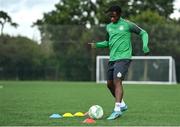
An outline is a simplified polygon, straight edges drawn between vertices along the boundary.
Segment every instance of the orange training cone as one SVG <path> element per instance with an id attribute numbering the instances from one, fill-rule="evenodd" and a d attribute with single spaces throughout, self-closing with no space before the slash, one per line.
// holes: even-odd
<path id="1" fill-rule="evenodd" d="M 84 120 L 83 123 L 89 123 L 87 124 L 96 123 L 96 121 L 95 120 L 91 118 L 88 118 Z"/>

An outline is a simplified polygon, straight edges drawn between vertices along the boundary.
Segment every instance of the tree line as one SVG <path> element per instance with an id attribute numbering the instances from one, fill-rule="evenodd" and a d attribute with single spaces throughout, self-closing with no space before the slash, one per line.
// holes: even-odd
<path id="1" fill-rule="evenodd" d="M 12 37 L 8 35 L 0 35 L 0 59 L 0 78 L 15 78 L 25 80 L 41 79 L 46 80 L 60 80 L 83 81 L 95 81 L 95 69 L 96 55 L 108 55 L 108 49 L 98 50 L 91 49 L 87 44 L 89 42 L 93 42 L 105 39 L 105 24 L 109 22 L 108 18 L 105 13 L 109 6 L 116 4 L 120 5 L 122 8 L 122 17 L 127 19 L 136 23 L 149 33 L 149 44 L 151 51 L 151 55 L 162 55 L 160 56 L 170 55 L 174 57 L 176 61 L 177 77 L 180 75 L 180 48 L 179 44 L 180 24 L 179 20 L 169 18 L 173 11 L 173 4 L 174 0 L 151 0 L 153 1 L 145 0 L 119 0 L 121 1 L 113 0 L 112 1 L 106 0 L 96 0 L 96 2 L 88 0 L 62 0 L 55 5 L 55 10 L 44 14 L 43 18 L 36 21 L 33 25 L 38 26 L 41 33 L 41 45 L 29 39 L 22 37 Z M 141 40 L 137 36 L 133 35 L 133 55 L 143 55 L 141 49 Z M 10 69 L 14 73 L 9 73 Z"/>

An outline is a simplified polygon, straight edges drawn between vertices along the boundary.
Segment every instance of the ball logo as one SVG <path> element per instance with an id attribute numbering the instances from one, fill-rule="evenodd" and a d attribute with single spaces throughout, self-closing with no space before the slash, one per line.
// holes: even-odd
<path id="1" fill-rule="evenodd" d="M 117 75 L 118 78 L 121 78 L 122 76 L 121 72 L 118 72 Z"/>
<path id="2" fill-rule="evenodd" d="M 99 119 L 103 117 L 103 108 L 101 106 L 97 105 L 92 105 L 94 106 L 91 106 L 88 112 L 89 117 L 95 119 Z"/>

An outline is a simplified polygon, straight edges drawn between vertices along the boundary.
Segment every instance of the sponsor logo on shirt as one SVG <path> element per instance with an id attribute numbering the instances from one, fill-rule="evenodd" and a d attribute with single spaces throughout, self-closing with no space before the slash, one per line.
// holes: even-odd
<path id="1" fill-rule="evenodd" d="M 122 30 L 120 31 L 124 30 L 124 26 L 119 26 L 119 30 Z"/>

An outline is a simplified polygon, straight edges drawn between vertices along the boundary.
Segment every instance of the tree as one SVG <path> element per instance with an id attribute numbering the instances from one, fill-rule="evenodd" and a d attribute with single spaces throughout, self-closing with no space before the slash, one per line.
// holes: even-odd
<path id="1" fill-rule="evenodd" d="M 133 1 L 129 2 L 130 8 L 129 8 L 131 12 L 135 12 L 135 14 L 138 14 L 142 12 L 147 10 L 151 10 L 156 12 L 160 15 L 165 17 L 167 19 L 169 18 L 170 14 L 172 14 L 174 9 L 173 8 L 173 4 L 175 0 L 131 0 Z"/>
<path id="2" fill-rule="evenodd" d="M 145 10 L 147 11 L 144 11 L 137 15 L 130 16 L 129 18 L 130 20 L 135 22 L 139 24 L 145 23 L 148 24 L 162 24 L 160 25 L 164 24 L 168 22 L 164 16 L 160 16 L 157 12 L 149 10 Z"/>
<path id="3" fill-rule="evenodd" d="M 86 43 L 103 38 L 104 30 L 98 31 L 99 26 L 105 26 L 105 24 L 109 22 L 105 12 L 110 6 L 116 4 L 122 6 L 122 16 L 127 18 L 131 17 L 136 20 L 152 23 L 159 22 L 159 23 L 168 21 L 169 16 L 173 11 L 173 0 L 166 0 L 168 1 L 160 0 L 151 0 L 153 1 L 145 0 L 96 0 L 96 2 L 92 2 L 91 0 L 61 0 L 55 6 L 55 10 L 44 14 L 43 18 L 37 21 L 34 25 L 37 25 L 41 31 L 42 39 L 46 38 L 51 41 L 47 41 L 52 44 L 47 46 L 52 47 L 54 52 L 56 55 L 56 59 L 58 59 L 57 65 L 57 69 L 58 69 L 60 73 L 57 77 L 61 77 L 61 79 L 65 80 L 74 79 L 72 71 L 79 75 L 75 76 L 82 79 L 80 80 L 87 80 L 87 78 L 80 78 L 85 76 L 90 78 L 89 73 L 94 72 L 90 69 L 93 65 L 92 63 L 89 68 L 89 64 L 91 61 L 91 51 L 94 56 L 95 52 L 92 52 L 92 49 L 87 48 Z M 93 25 L 97 25 L 97 29 L 94 29 Z M 80 63 L 78 60 L 84 61 Z M 43 40 L 42 44 L 45 42 Z M 153 12 L 151 11 L 153 8 Z M 76 69 L 81 68 L 83 69 Z"/>
<path id="4" fill-rule="evenodd" d="M 61 77 L 61 79 L 64 79 L 69 80 L 67 79 L 75 80 L 74 78 L 75 73 L 78 73 L 79 75 L 78 77 L 82 79 L 87 80 L 87 78 L 90 74 L 88 70 L 88 63 L 86 64 L 81 63 L 79 64 L 77 60 L 82 60 L 86 58 L 87 58 L 87 54 L 84 53 L 86 49 L 86 48 L 83 50 L 81 49 L 84 44 L 81 40 L 81 38 L 87 25 L 93 25 L 95 24 L 95 20 L 93 16 L 94 14 L 94 9 L 95 5 L 93 2 L 85 0 L 73 0 L 75 1 L 69 0 L 62 0 L 57 4 L 55 5 L 56 9 L 56 11 L 54 11 L 44 14 L 44 18 L 43 20 L 39 20 L 34 24 L 38 25 L 43 37 L 41 38 L 44 40 L 43 38 L 49 38 L 50 41 L 51 39 L 53 49 L 55 53 L 58 60 L 57 66 L 56 66 L 59 71 L 59 72 L 56 77 Z M 82 73 L 78 68 L 81 68 L 86 70 L 86 74 Z M 73 64 L 73 66 L 69 66 L 69 68 L 67 68 L 68 64 Z M 82 51 L 81 52 L 83 53 L 76 53 L 78 52 Z M 44 45 L 44 42 L 42 42 L 42 45 Z M 88 76 L 83 76 L 85 75 L 88 74 Z M 67 61 L 72 61 L 68 63 Z M 85 65 L 87 67 L 82 67 Z M 69 70 L 73 70 L 74 71 L 69 71 Z M 48 45 L 47 42 L 46 45 Z M 78 80 L 77 77 L 76 80 Z M 89 62 L 91 61 L 86 61 Z"/>
<path id="5" fill-rule="evenodd" d="M 96 13 L 95 15 L 99 22 L 97 23 L 102 24 L 109 22 L 108 21 L 106 16 L 105 18 L 105 11 L 112 5 L 120 5 L 122 9 L 122 17 L 129 18 L 129 16 L 133 16 L 138 14 L 138 15 L 144 12 L 145 11 L 150 10 L 157 13 L 157 14 L 162 16 L 165 17 L 165 20 L 169 19 L 170 14 L 172 14 L 174 9 L 173 8 L 173 4 L 174 0 L 139 0 L 96 0 Z"/>
<path id="6" fill-rule="evenodd" d="M 173 13 L 173 4 L 174 0 L 165 0 L 167 1 L 161 0 L 150 0 L 152 1 L 146 0 L 96 0 L 96 2 L 92 2 L 91 0 L 62 0 L 54 6 L 57 7 L 55 8 L 57 9 L 48 13 L 45 13 L 43 19 L 38 21 L 43 21 L 40 23 L 61 24 L 67 25 L 71 24 L 80 25 L 90 23 L 91 25 L 104 23 L 105 22 L 105 11 L 112 5 L 120 5 L 122 9 L 124 17 L 128 17 L 131 15 L 138 14 L 144 11 L 148 10 L 152 10 L 156 12 L 160 15 L 166 17 L 164 18 L 169 18 L 169 14 Z M 41 24 L 36 24 L 39 25 Z"/>
<path id="7" fill-rule="evenodd" d="M 180 60 L 179 62 L 180 56 L 179 57 L 180 51 L 180 47 L 179 42 L 180 38 L 179 33 L 180 35 L 180 26 L 177 20 L 165 20 L 165 18 L 164 16 L 160 16 L 157 12 L 154 12 L 149 10 L 143 12 L 138 15 L 132 16 L 131 15 L 130 20 L 135 22 L 148 32 L 149 36 L 149 42 L 150 50 L 151 50 L 150 54 L 156 56 L 171 56 L 175 59 L 176 63 L 176 67 L 177 69 L 176 71 L 177 77 L 180 77 L 180 70 L 179 72 L 180 64 Z M 133 43 L 134 55 L 143 55 L 141 49 L 141 39 L 136 36 L 131 37 L 133 38 Z M 178 82 L 180 82 L 180 78 L 177 78 Z"/>
<path id="8" fill-rule="evenodd" d="M 10 23 L 10 25 L 16 28 L 18 25 L 17 23 L 13 22 L 11 18 L 6 12 L 2 11 L 0 11 L 0 19 L 1 31 L 1 35 L 3 35 L 3 33 L 4 27 L 6 23 Z"/>
<path id="9" fill-rule="evenodd" d="M 25 37 L 17 36 L 19 37 L 12 37 L 8 35 L 1 35 L 0 38 L 0 67 L 1 69 L 0 74 L 0 78 L 5 79 L 15 79 L 19 80 L 32 79 L 38 79 L 42 75 L 39 71 L 43 64 L 42 63 L 44 56 L 43 52 L 39 45 L 35 42 Z"/>

